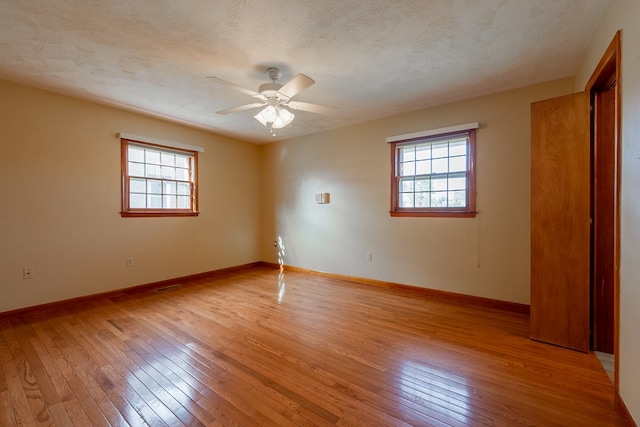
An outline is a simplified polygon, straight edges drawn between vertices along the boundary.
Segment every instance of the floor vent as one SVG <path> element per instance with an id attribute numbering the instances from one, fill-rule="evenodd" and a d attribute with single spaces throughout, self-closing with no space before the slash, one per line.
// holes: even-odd
<path id="1" fill-rule="evenodd" d="M 154 290 L 155 293 L 162 293 L 175 290 L 181 288 L 181 285 L 177 284 L 173 285 L 170 285 L 165 287 L 159 288 Z"/>

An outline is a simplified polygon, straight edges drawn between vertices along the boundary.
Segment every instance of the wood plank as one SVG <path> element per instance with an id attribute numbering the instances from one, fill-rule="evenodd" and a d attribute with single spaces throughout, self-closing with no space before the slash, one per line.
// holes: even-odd
<path id="1" fill-rule="evenodd" d="M 308 399 L 303 398 L 296 393 L 293 393 L 289 390 L 283 390 L 279 385 L 257 373 L 254 372 L 249 375 L 244 375 L 245 378 L 258 378 L 257 382 L 252 383 L 252 387 L 268 386 L 265 390 L 265 394 L 270 394 L 270 391 L 276 394 L 275 399 L 280 391 L 279 396 L 297 405 L 297 408 L 302 411 L 303 416 L 310 418 L 319 417 L 321 423 L 326 423 L 328 419 L 333 419 L 334 415 L 319 409 Z M 218 354 L 218 363 L 231 371 L 236 372 L 234 368 L 240 366 L 240 370 L 237 375 L 241 375 L 247 371 L 245 366 L 243 370 L 242 364 L 238 361 L 230 364 L 224 362 L 230 359 L 227 355 L 222 354 Z M 386 414 L 379 414 L 376 419 L 380 420 L 385 418 Z M 224 336 L 219 336 L 214 339 L 218 341 L 224 340 Z M 399 420 L 391 419 L 389 423 L 397 424 Z M 368 413 L 374 412 L 377 410 L 369 408 Z M 211 352 L 211 350 L 204 349 L 203 353 Z M 280 375 L 285 375 L 280 368 L 279 371 Z M 175 333 L 175 331 L 166 331 L 168 334 Z M 304 388 L 309 388 L 309 383 L 307 382 Z M 287 382 L 290 382 L 290 378 L 287 373 Z M 185 314 L 181 312 L 180 316 L 184 318 Z"/>
<path id="2" fill-rule="evenodd" d="M 92 396 L 90 391 L 82 380 L 78 376 L 74 376 L 68 379 L 69 384 L 73 391 L 75 396 L 75 399 L 79 404 L 87 418 L 93 426 L 110 426 L 111 424 L 103 413 L 98 405 Z"/>
<path id="3" fill-rule="evenodd" d="M 59 400 L 63 402 L 73 399 L 73 393 L 64 376 L 55 362 L 46 345 L 42 340 L 43 339 L 37 340 L 32 339 L 33 348 L 36 353 L 37 358 L 39 358 L 42 367 L 55 391 Z M 40 324 L 35 324 L 34 329 L 40 329 Z M 39 333 L 38 337 L 43 337 Z"/>
<path id="4" fill-rule="evenodd" d="M 33 370 L 25 356 L 16 335 L 22 333 L 22 329 L 18 326 L 10 329 L 5 329 L 4 334 L 6 340 L 6 344 L 13 360 L 13 385 L 16 387 L 14 396 L 22 395 L 17 389 L 18 384 L 22 384 L 22 389 L 27 399 L 27 403 L 30 409 L 34 425 L 48 425 L 52 422 L 47 403 L 44 399 L 39 384 L 33 374 Z M 17 381 L 16 376 L 18 377 L 20 382 Z"/>
<path id="5" fill-rule="evenodd" d="M 215 379 L 215 384 L 225 383 L 224 392 L 219 396 L 236 405 L 254 420 L 262 420 L 259 424 L 295 425 L 286 418 L 282 417 L 275 408 L 279 406 L 277 402 L 269 399 L 266 395 L 262 394 L 249 405 L 244 402 L 244 390 L 248 388 L 253 389 L 259 387 L 260 382 L 250 377 L 243 376 L 241 371 L 237 371 L 232 367 L 227 366 L 216 359 L 199 357 L 191 351 L 188 355 L 173 349 L 176 348 L 167 342 L 159 352 L 157 348 L 155 353 L 163 353 L 172 352 L 178 360 L 182 359 L 187 366 L 196 367 L 201 379 Z M 204 393 L 209 389 L 209 381 L 204 380 Z M 153 341 L 162 340 L 159 336 Z M 133 344 L 132 348 L 138 347 Z"/>
<path id="6" fill-rule="evenodd" d="M 173 291 L 160 294 L 151 292 L 111 296 L 44 312 L 21 313 L 18 319 L 0 320 L 0 388 L 0 410 L 9 423 L 36 424 L 36 419 L 26 396 L 43 381 L 47 392 L 59 398 L 40 396 L 52 422 L 79 425 L 146 425 L 279 426 L 316 425 L 360 426 L 381 425 L 408 426 L 524 425 L 623 426 L 623 421 L 615 411 L 613 387 L 594 356 L 544 344 L 529 339 L 528 314 L 417 294 L 382 286 L 373 286 L 299 272 L 284 272 L 259 266 L 210 278 L 200 278 Z M 19 371 L 26 361 L 38 367 L 31 386 L 21 383 Z"/>
<path id="7" fill-rule="evenodd" d="M 11 397 L 9 393 L 8 388 L 0 392 L 0 425 L 4 426 L 17 425 L 12 406 Z"/>
<path id="8" fill-rule="evenodd" d="M 5 407 L 10 408 L 12 413 L 3 414 L 3 418 L 14 420 L 16 425 L 29 425 L 36 424 L 29 407 L 25 388 L 21 382 L 16 365 L 15 364 L 5 335 L 11 328 L 8 322 L 3 322 L 0 332 L 0 369 L 3 373 L 3 377 L 6 384 L 5 401 Z"/>
<path id="9" fill-rule="evenodd" d="M 13 329 L 16 331 L 16 338 L 26 362 L 28 363 L 35 380 L 38 385 L 38 388 L 45 402 L 46 406 L 52 406 L 60 402 L 60 398 L 51 380 L 51 378 L 44 365 L 41 355 L 36 352 L 33 342 L 38 346 L 37 338 L 32 326 L 28 324 L 26 324 Z"/>
<path id="10" fill-rule="evenodd" d="M 113 385 L 105 379 L 89 353 L 92 349 L 82 347 L 76 339 L 79 334 L 72 331 L 67 331 L 65 325 L 65 316 L 57 317 L 55 330 L 65 342 L 64 346 L 60 348 L 63 358 L 55 361 L 61 370 L 66 370 L 66 374 L 70 376 L 67 380 L 76 398 L 83 406 L 87 405 L 91 412 L 90 420 L 95 423 L 117 425 L 127 425 L 125 419 L 106 392 L 112 389 Z"/>
<path id="11" fill-rule="evenodd" d="M 92 422 L 88 417 L 83 407 L 80 406 L 79 402 L 75 399 L 64 400 L 62 403 L 66 410 L 69 417 L 71 421 L 71 425 L 80 427 L 85 426 L 93 425 L 97 425 L 97 423 Z"/>
<path id="12" fill-rule="evenodd" d="M 102 367 L 104 374 L 108 377 L 117 388 L 128 403 L 133 409 L 132 414 L 142 419 L 140 423 L 129 420 L 131 425 L 144 424 L 151 426 L 160 426 L 167 425 L 167 421 L 164 421 L 161 415 L 154 411 L 153 404 L 149 404 L 144 398 L 146 395 L 146 390 L 142 389 L 142 394 L 137 390 L 135 386 L 131 386 L 126 379 L 132 373 L 123 366 L 118 365 Z M 176 419 L 172 418 L 168 421 L 176 422 Z"/>
<path id="13" fill-rule="evenodd" d="M 48 411 L 51 415 L 51 419 L 54 426 L 69 426 L 73 425 L 73 422 L 66 409 L 66 408 L 62 402 L 59 402 L 48 406 Z"/>

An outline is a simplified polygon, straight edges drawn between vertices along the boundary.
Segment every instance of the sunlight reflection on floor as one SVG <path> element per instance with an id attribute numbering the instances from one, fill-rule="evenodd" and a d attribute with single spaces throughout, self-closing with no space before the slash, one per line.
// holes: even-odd
<path id="1" fill-rule="evenodd" d="M 403 361 L 401 369 L 401 374 L 398 384 L 404 398 L 428 409 L 445 413 L 447 417 L 451 417 L 466 425 L 475 421 L 469 418 L 471 414 L 469 406 L 469 398 L 473 395 L 473 391 L 464 378 L 450 373 L 445 370 L 440 370 L 434 367 L 411 360 Z"/>
<path id="2" fill-rule="evenodd" d="M 286 288 L 284 271 L 282 269 L 279 273 L 278 280 L 278 303 L 281 304 L 285 295 Z"/>
<path id="3" fill-rule="evenodd" d="M 276 243 L 278 254 L 278 263 L 280 267 L 280 271 L 278 279 L 278 304 L 282 304 L 286 289 L 284 270 L 285 247 L 281 236 L 278 236 Z"/>

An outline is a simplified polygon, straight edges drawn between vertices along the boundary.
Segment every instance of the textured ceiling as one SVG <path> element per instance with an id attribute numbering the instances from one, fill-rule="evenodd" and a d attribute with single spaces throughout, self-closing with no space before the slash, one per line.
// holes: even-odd
<path id="1" fill-rule="evenodd" d="M 258 143 L 297 136 L 439 104 L 573 75 L 594 29 L 609 1 L 602 0 L 307 0 L 39 0 L 0 0 L 0 77 L 173 120 L 219 133 Z M 341 116 L 332 118 L 297 110 L 295 122 L 274 137 L 252 117 L 258 109 L 222 116 L 215 111 L 256 101 L 251 97 L 205 77 L 214 76 L 254 90 L 268 80 L 264 71 L 272 65 L 282 69 L 281 84 L 301 72 L 317 81 L 293 99 L 340 108 Z"/>

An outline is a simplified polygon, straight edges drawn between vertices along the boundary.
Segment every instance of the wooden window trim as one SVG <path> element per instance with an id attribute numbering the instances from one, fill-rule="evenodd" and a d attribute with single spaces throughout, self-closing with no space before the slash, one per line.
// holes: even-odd
<path id="1" fill-rule="evenodd" d="M 438 217 L 461 218 L 473 218 L 477 215 L 476 204 L 476 129 L 469 129 L 428 136 L 390 142 L 391 156 L 390 155 L 391 164 L 391 208 L 389 213 L 391 217 Z M 398 207 L 399 203 L 399 187 L 398 182 L 400 177 L 396 176 L 397 166 L 397 149 L 398 145 L 421 141 L 426 141 L 460 134 L 467 133 L 469 140 L 468 169 L 466 173 L 467 191 L 467 206 L 464 208 L 404 208 Z"/>
<path id="2" fill-rule="evenodd" d="M 198 151 L 168 146 L 125 138 L 121 138 L 121 197 L 122 209 L 120 213 L 121 217 L 190 217 L 199 215 L 198 206 Z M 192 179 L 193 183 L 190 197 L 192 200 L 192 209 L 135 209 L 129 208 L 129 187 L 128 162 L 127 155 L 129 143 L 139 144 L 145 146 L 158 148 L 171 151 L 187 153 L 193 156 L 192 172 L 194 175 Z"/>

